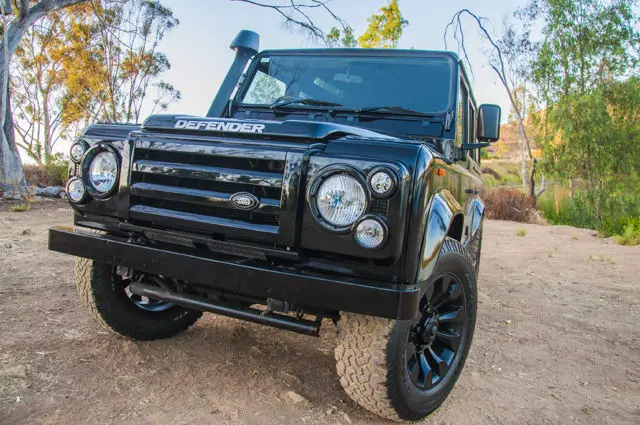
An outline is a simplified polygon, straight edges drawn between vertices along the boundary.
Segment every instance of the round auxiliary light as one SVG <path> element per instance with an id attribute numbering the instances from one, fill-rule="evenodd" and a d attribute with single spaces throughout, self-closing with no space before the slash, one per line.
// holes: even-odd
<path id="1" fill-rule="evenodd" d="M 79 203 L 79 202 L 83 201 L 86 195 L 86 188 L 83 182 L 79 179 L 74 177 L 69 180 L 66 187 L 66 192 L 69 200 L 75 203 Z"/>
<path id="2" fill-rule="evenodd" d="M 86 142 L 79 141 L 74 143 L 71 147 L 70 152 L 70 156 L 73 162 L 78 163 L 80 162 L 87 148 L 87 146 Z"/>
<path id="3" fill-rule="evenodd" d="M 396 180 L 393 175 L 389 171 L 383 170 L 374 171 L 369 179 L 369 183 L 373 192 L 379 196 L 387 196 L 391 194 L 395 189 L 396 185 Z"/>
<path id="4" fill-rule="evenodd" d="M 316 194 L 316 206 L 320 217 L 332 226 L 341 227 L 349 226 L 362 216 L 366 209 L 367 205 L 367 198 L 365 189 L 358 179 L 346 173 L 331 175 L 321 183 Z"/>
<path id="5" fill-rule="evenodd" d="M 93 157 L 89 165 L 88 174 L 89 182 L 94 190 L 99 194 L 103 195 L 114 189 L 118 175 L 118 160 L 115 154 L 108 150 L 104 150 Z"/>
<path id="6" fill-rule="evenodd" d="M 375 218 L 367 218 L 356 224 L 354 232 L 354 237 L 358 244 L 363 247 L 369 249 L 376 249 L 382 247 L 387 238 L 387 230 L 385 225 L 379 220 Z"/>

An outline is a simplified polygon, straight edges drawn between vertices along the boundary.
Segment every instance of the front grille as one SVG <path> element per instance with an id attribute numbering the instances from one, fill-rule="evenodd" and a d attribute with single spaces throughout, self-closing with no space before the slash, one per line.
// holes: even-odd
<path id="1" fill-rule="evenodd" d="M 371 212 L 375 214 L 380 214 L 378 215 L 386 216 L 388 212 L 389 201 L 386 199 L 374 199 L 371 204 Z"/>
<path id="2" fill-rule="evenodd" d="M 230 238 L 276 243 L 280 224 L 282 189 L 287 154 L 285 150 L 272 147 L 236 144 L 227 144 L 223 141 L 205 142 L 175 139 L 161 138 L 135 141 L 130 178 L 130 216 L 134 222 L 155 228 L 185 230 L 224 239 Z M 250 211 L 235 208 L 230 201 L 231 196 L 240 192 L 253 194 L 259 201 L 259 205 Z"/>

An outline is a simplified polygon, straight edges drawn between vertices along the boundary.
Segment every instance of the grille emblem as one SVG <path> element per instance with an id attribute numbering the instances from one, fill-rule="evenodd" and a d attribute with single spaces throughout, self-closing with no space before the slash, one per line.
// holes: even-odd
<path id="1" fill-rule="evenodd" d="M 248 211 L 255 209 L 259 204 L 259 199 L 251 193 L 243 192 L 233 194 L 230 198 L 230 202 L 235 208 Z"/>

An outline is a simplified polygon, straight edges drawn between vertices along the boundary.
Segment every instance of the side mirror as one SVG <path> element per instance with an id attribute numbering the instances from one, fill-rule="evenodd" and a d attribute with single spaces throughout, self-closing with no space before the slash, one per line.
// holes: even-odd
<path id="1" fill-rule="evenodd" d="M 477 136 L 478 140 L 485 142 L 494 142 L 498 141 L 500 134 L 501 109 L 498 105 L 484 104 L 479 107 L 478 124 L 478 131 Z"/>

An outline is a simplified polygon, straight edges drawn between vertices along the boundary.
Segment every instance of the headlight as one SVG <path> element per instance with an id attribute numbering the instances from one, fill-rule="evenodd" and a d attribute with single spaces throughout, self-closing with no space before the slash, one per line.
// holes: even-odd
<path id="1" fill-rule="evenodd" d="M 80 162 L 84 154 L 88 147 L 87 143 L 81 140 L 74 143 L 71 147 L 70 152 L 70 156 L 73 162 L 78 163 Z"/>
<path id="2" fill-rule="evenodd" d="M 352 225 L 356 220 L 362 216 L 366 209 L 367 205 L 367 198 L 365 189 L 358 179 L 346 173 L 339 173 L 331 176 L 322 181 L 316 192 L 316 205 L 319 216 L 332 226 L 341 227 L 346 227 Z"/>
<path id="3" fill-rule="evenodd" d="M 92 159 L 89 165 L 88 174 L 88 179 L 91 186 L 100 196 L 108 193 L 113 190 L 117 181 L 118 173 L 118 160 L 115 154 L 108 150 L 104 150 L 101 152 L 96 154 Z"/>
<path id="4" fill-rule="evenodd" d="M 86 195 L 86 188 L 83 182 L 79 179 L 74 177 L 69 180 L 66 187 L 66 192 L 68 197 L 72 202 L 77 203 L 83 201 Z"/>
<path id="5" fill-rule="evenodd" d="M 370 175 L 369 184 L 372 190 L 377 196 L 384 197 L 390 196 L 395 190 L 397 184 L 396 183 L 397 180 L 392 172 L 383 169 L 383 170 L 378 169 L 373 171 Z"/>
<path id="6" fill-rule="evenodd" d="M 355 227 L 354 232 L 354 237 L 358 244 L 367 249 L 376 249 L 382 247 L 387 238 L 387 229 L 385 224 L 381 220 L 376 217 L 368 217 L 359 222 Z"/>

